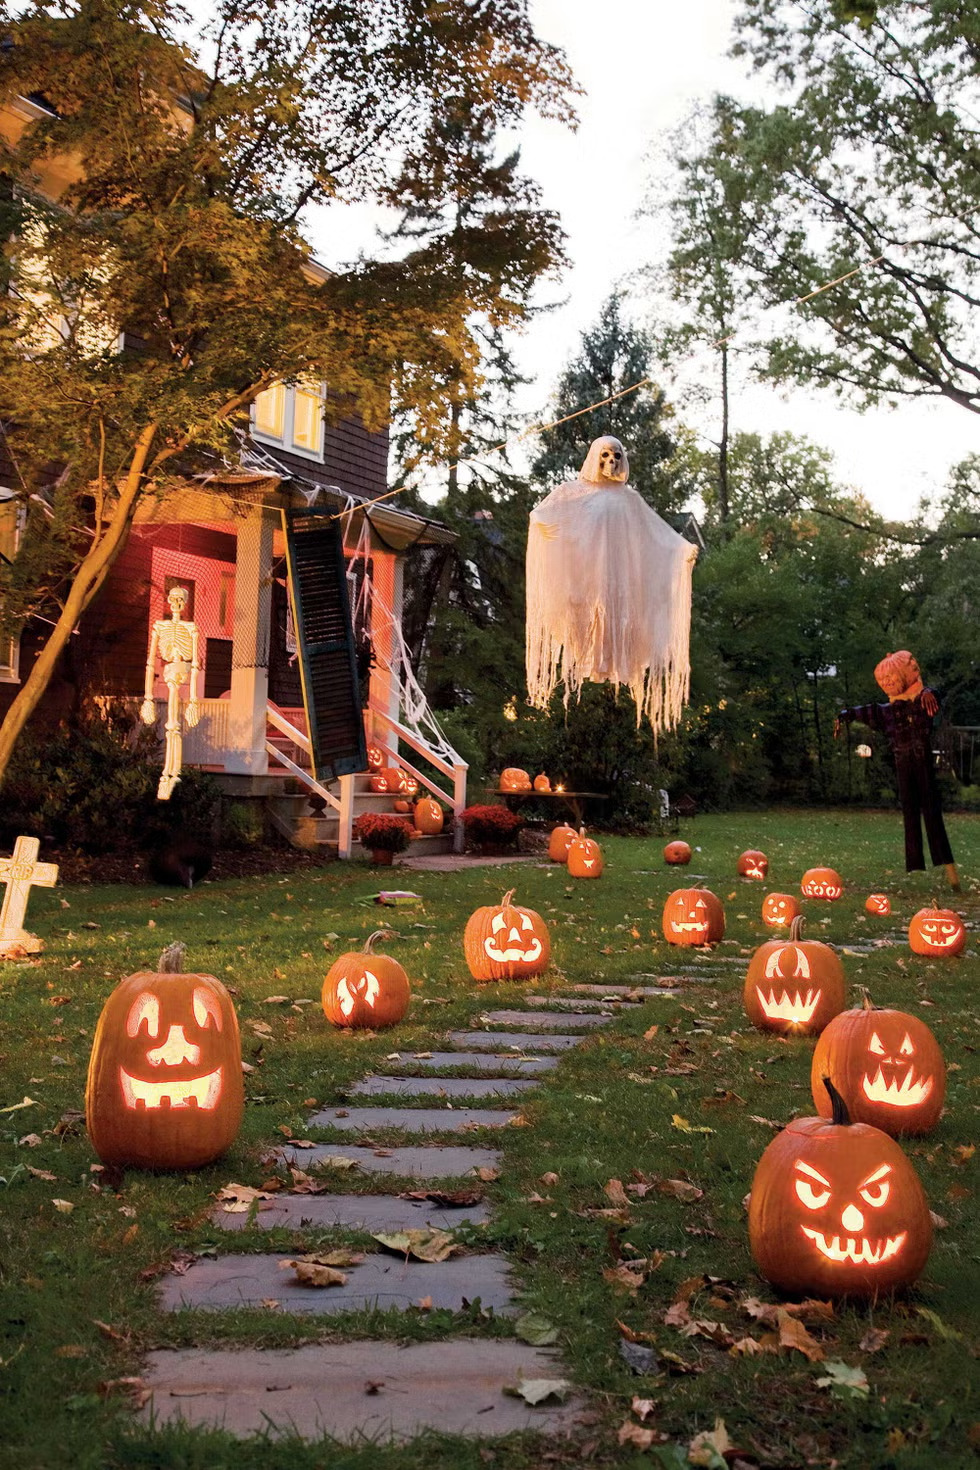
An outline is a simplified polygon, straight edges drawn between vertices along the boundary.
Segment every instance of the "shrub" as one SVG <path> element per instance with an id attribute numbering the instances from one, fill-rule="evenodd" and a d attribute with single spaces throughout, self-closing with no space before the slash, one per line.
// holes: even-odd
<path id="1" fill-rule="evenodd" d="M 403 818 L 394 815 L 381 813 L 363 813 L 356 821 L 353 831 L 356 838 L 369 850 L 382 850 L 396 853 L 404 850 L 409 844 L 412 828 L 409 822 Z"/>
<path id="2" fill-rule="evenodd" d="M 462 820 L 467 837 L 471 841 L 478 844 L 486 843 L 509 844 L 515 843 L 519 832 L 524 825 L 524 818 L 501 805 L 475 805 L 465 809 L 462 814 Z"/>
<path id="3" fill-rule="evenodd" d="M 264 821 L 261 808 L 255 802 L 234 801 L 223 805 L 220 820 L 221 841 L 223 845 L 233 849 L 250 849 L 258 846 L 264 839 Z"/>

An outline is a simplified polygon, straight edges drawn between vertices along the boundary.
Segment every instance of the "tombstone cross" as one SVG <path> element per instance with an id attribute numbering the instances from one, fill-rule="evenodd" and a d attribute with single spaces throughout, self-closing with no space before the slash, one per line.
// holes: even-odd
<path id="1" fill-rule="evenodd" d="M 55 886 L 59 867 L 55 864 L 38 862 L 39 839 L 20 835 L 16 840 L 12 856 L 0 858 L 0 882 L 6 883 L 6 891 L 0 914 L 0 954 L 19 950 L 34 954 L 43 949 L 43 941 L 26 931 L 23 927 L 31 886 Z"/>

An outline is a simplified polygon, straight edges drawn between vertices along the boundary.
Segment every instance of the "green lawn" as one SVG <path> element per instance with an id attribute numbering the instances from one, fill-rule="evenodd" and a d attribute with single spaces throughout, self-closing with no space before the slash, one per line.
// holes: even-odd
<path id="1" fill-rule="evenodd" d="M 980 1439 L 977 1401 L 980 1245 L 973 1152 L 978 1112 L 978 943 L 973 936 L 962 959 L 933 962 L 913 957 L 903 939 L 908 918 L 935 895 L 980 925 L 980 818 L 949 820 L 966 892 L 952 900 L 937 873 L 905 875 L 898 815 L 799 812 L 697 818 L 682 835 L 698 848 L 690 869 L 665 869 L 659 840 L 607 839 L 603 880 L 572 883 L 562 868 L 535 864 L 446 875 L 335 865 L 307 874 L 206 884 L 190 894 L 157 888 L 77 887 L 34 892 L 27 923 L 48 942 L 39 964 L 0 966 L 0 1466 L 165 1467 L 365 1470 L 397 1464 L 407 1470 L 460 1470 L 580 1462 L 620 1466 L 687 1466 L 690 1440 L 721 1418 L 747 1466 L 947 1469 L 973 1463 Z M 518 899 L 552 922 L 553 970 L 534 991 L 580 981 L 651 983 L 694 961 L 662 940 L 659 918 L 666 893 L 701 874 L 726 905 L 727 933 L 715 956 L 746 957 L 766 937 L 758 911 L 768 888 L 795 892 L 804 867 L 833 864 L 848 884 L 842 902 L 806 905 L 810 934 L 844 947 L 872 936 L 895 939 L 870 955 L 844 956 L 854 1004 L 866 984 L 877 1002 L 913 1010 L 934 1027 L 951 1069 L 946 1112 L 934 1136 L 908 1144 L 933 1210 L 945 1223 L 914 1295 L 804 1318 L 824 1361 L 793 1351 L 733 1354 L 729 1344 L 773 1330 L 751 1314 L 780 1299 L 753 1271 L 742 1203 L 774 1122 L 810 1112 L 808 1042 L 772 1040 L 748 1029 L 741 1008 L 742 963 L 727 965 L 720 983 L 687 982 L 679 998 L 655 997 L 579 1047 L 522 1110 L 530 1126 L 504 1130 L 502 1177 L 486 1186 L 496 1214 L 480 1239 L 511 1257 L 531 1305 L 556 1325 L 568 1375 L 594 1396 L 575 1452 L 525 1436 L 484 1447 L 433 1438 L 401 1452 L 234 1443 L 222 1436 L 134 1431 L 123 1379 L 139 1375 L 142 1351 L 153 1345 L 244 1341 L 283 1345 L 318 1335 L 435 1338 L 463 1331 L 509 1335 L 511 1324 L 441 1313 L 343 1318 L 323 1326 L 278 1312 L 164 1317 L 156 1310 L 152 1278 L 178 1252 L 296 1247 L 290 1231 L 223 1236 L 206 1221 L 213 1191 L 231 1180 L 258 1185 L 271 1171 L 261 1160 L 284 1133 L 307 1136 L 308 1100 L 341 1103 L 344 1088 L 390 1051 L 431 1049 L 439 1033 L 513 997 L 514 987 L 474 985 L 461 958 L 461 928 L 470 912 L 516 882 Z M 228 1157 L 192 1176 L 130 1173 L 104 1188 L 80 1121 L 90 1041 L 104 996 L 123 974 L 153 967 L 162 947 L 176 938 L 187 943 L 189 968 L 215 973 L 234 989 L 249 1074 L 244 1128 Z M 330 957 L 359 944 L 385 916 L 402 937 L 391 945 L 414 983 L 410 1017 L 394 1032 L 350 1036 L 329 1029 L 318 1005 L 266 1004 L 267 996 L 317 1000 Z M 395 883 L 423 894 L 420 909 L 381 910 L 358 900 Z M 768 884 L 735 880 L 736 855 L 752 845 L 770 855 Z M 830 1361 L 862 1370 L 867 1392 L 818 1385 Z M 635 1374 L 620 1353 L 627 1336 L 655 1351 L 660 1372 Z M 719 1324 L 690 1335 L 664 1320 L 683 1282 L 691 1320 Z M 867 917 L 863 899 L 875 888 L 892 894 L 892 919 Z M 655 1431 L 649 1446 L 618 1439 L 624 1424 Z M 665 1179 L 686 1181 L 690 1202 L 658 1187 Z M 345 1176 L 344 1191 L 383 1186 Z M 644 1260 L 633 1286 L 621 1266 Z M 649 1400 L 642 1424 L 631 1400 Z"/>

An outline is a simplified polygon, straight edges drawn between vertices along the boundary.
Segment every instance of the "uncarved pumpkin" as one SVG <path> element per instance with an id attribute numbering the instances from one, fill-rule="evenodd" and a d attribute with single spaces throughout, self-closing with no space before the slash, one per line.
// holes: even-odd
<path id="1" fill-rule="evenodd" d="M 414 812 L 414 823 L 416 828 L 420 833 L 428 835 L 436 835 L 442 832 L 444 825 L 444 815 L 442 807 L 438 801 L 430 797 L 424 797 L 415 803 Z"/>
<path id="2" fill-rule="evenodd" d="M 839 873 L 828 867 L 816 867 L 805 872 L 801 881 L 801 891 L 806 898 L 835 901 L 842 896 L 844 889 L 843 881 Z"/>
<path id="3" fill-rule="evenodd" d="M 514 889 L 504 895 L 499 905 L 478 908 L 466 923 L 463 940 L 464 954 L 473 978 L 480 981 L 523 979 L 544 973 L 550 961 L 550 937 L 547 925 L 539 913 L 512 903 Z"/>
<path id="4" fill-rule="evenodd" d="M 669 895 L 664 905 L 662 924 L 664 936 L 670 944 L 698 947 L 717 943 L 725 934 L 725 916 L 721 900 L 706 888 L 695 887 L 676 890 Z"/>
<path id="5" fill-rule="evenodd" d="M 157 971 L 138 972 L 123 979 L 106 1001 L 96 1028 L 89 1065 L 86 1092 L 86 1123 L 94 1150 L 105 1164 L 169 1170 L 195 1169 L 220 1157 L 234 1140 L 243 1118 L 244 1098 L 239 1031 L 232 999 L 223 983 L 212 975 L 183 972 L 184 947 L 176 943 L 163 952 Z"/>
<path id="6" fill-rule="evenodd" d="M 686 865 L 690 863 L 692 856 L 692 849 L 687 842 L 680 840 L 673 840 L 666 845 L 663 850 L 664 861 L 669 865 Z"/>
<path id="7" fill-rule="evenodd" d="M 604 867 L 604 860 L 601 848 L 597 842 L 585 835 L 585 829 L 581 828 L 579 833 L 570 843 L 567 856 L 567 865 L 570 876 L 585 879 L 595 879 L 601 877 Z"/>
<path id="8" fill-rule="evenodd" d="M 571 843 L 578 835 L 575 829 L 567 825 L 558 825 L 552 829 L 549 841 L 548 853 L 549 859 L 555 862 L 567 863 L 568 850 Z"/>
<path id="9" fill-rule="evenodd" d="M 875 1008 L 866 991 L 862 1007 L 840 1012 L 823 1031 L 814 1050 L 810 1082 L 818 1114 L 830 1118 L 833 1106 L 822 1079 L 827 1076 L 846 1101 L 849 1114 L 854 1120 L 872 1124 L 894 1137 L 927 1134 L 940 1119 L 945 1095 L 946 1071 L 941 1049 L 928 1025 L 916 1016 L 896 1010 Z"/>
<path id="10" fill-rule="evenodd" d="M 551 792 L 551 785 L 549 777 L 545 773 L 540 773 L 533 779 L 533 789 L 537 792 L 546 794 Z"/>
<path id="11" fill-rule="evenodd" d="M 767 857 L 762 851 L 750 849 L 743 852 L 738 858 L 736 868 L 738 876 L 763 882 L 768 873 L 769 862 Z"/>
<path id="12" fill-rule="evenodd" d="M 376 940 L 392 935 L 390 930 L 377 930 L 369 936 L 362 951 L 347 952 L 340 956 L 329 969 L 323 983 L 321 999 L 325 1016 L 335 1026 L 346 1029 L 384 1029 L 402 1020 L 408 1009 L 410 998 L 410 984 L 404 968 L 392 957 L 374 952 Z"/>
<path id="13" fill-rule="evenodd" d="M 749 1019 L 758 1029 L 786 1035 L 816 1035 L 844 1008 L 846 983 L 842 962 L 831 947 L 819 941 L 802 941 L 803 918 L 798 915 L 792 922 L 789 938 L 768 941 L 756 950 L 749 963 L 743 994 L 745 1009 Z"/>
<path id="14" fill-rule="evenodd" d="M 406 797 L 397 798 L 393 803 L 393 807 L 394 811 L 400 814 L 404 814 L 411 813 L 413 809 L 412 804 Z"/>
<path id="15" fill-rule="evenodd" d="M 898 1143 L 878 1128 L 851 1120 L 836 1091 L 832 1120 L 812 1116 L 794 1120 L 773 1139 L 761 1157 L 753 1179 L 748 1214 L 749 1238 L 753 1257 L 763 1277 L 789 1294 L 870 1298 L 911 1285 L 923 1271 L 932 1245 L 932 1224 L 924 1191 L 913 1167 Z"/>
<path id="16" fill-rule="evenodd" d="M 920 910 L 910 921 L 908 932 L 910 948 L 914 953 L 931 957 L 952 957 L 960 954 L 966 946 L 967 934 L 963 919 L 954 911 L 931 906 Z"/>
<path id="17" fill-rule="evenodd" d="M 766 895 L 763 901 L 761 912 L 762 921 L 768 927 L 789 927 L 794 919 L 800 912 L 800 904 L 794 895 L 773 892 Z"/>

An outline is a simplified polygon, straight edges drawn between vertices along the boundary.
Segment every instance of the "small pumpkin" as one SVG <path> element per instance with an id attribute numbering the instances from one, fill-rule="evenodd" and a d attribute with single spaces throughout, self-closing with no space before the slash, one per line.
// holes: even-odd
<path id="1" fill-rule="evenodd" d="M 443 809 L 439 802 L 430 797 L 423 797 L 415 803 L 414 812 L 414 823 L 416 828 L 420 833 L 428 835 L 436 835 L 442 832 L 444 825 L 444 816 Z"/>
<path id="2" fill-rule="evenodd" d="M 675 945 L 699 947 L 716 943 L 724 936 L 725 928 L 724 908 L 716 895 L 705 888 L 694 887 L 672 891 L 665 902 L 662 919 L 663 933 L 668 942 Z"/>
<path id="3" fill-rule="evenodd" d="M 865 910 L 869 913 L 880 916 L 888 916 L 891 912 L 891 907 L 889 895 L 881 893 L 871 893 L 865 901 Z"/>
<path id="4" fill-rule="evenodd" d="M 473 978 L 478 981 L 508 980 L 523 979 L 543 973 L 549 964 L 551 947 L 547 924 L 537 912 L 512 903 L 514 890 L 509 890 L 498 905 L 478 908 L 466 923 L 463 939 L 464 954 Z"/>
<path id="5" fill-rule="evenodd" d="M 830 1118 L 833 1106 L 821 1079 L 827 1076 L 846 1101 L 850 1115 L 857 1121 L 872 1124 L 895 1138 L 929 1133 L 940 1118 L 945 1097 L 946 1071 L 942 1052 L 930 1028 L 919 1017 L 901 1011 L 874 1007 L 866 990 L 862 1007 L 841 1012 L 828 1025 L 817 1041 L 812 1061 L 811 1087 L 818 1114 Z"/>
<path id="6" fill-rule="evenodd" d="M 773 892 L 766 895 L 763 901 L 761 912 L 762 921 L 768 927 L 788 927 L 801 911 L 799 902 L 794 895 Z"/>
<path id="7" fill-rule="evenodd" d="M 568 850 L 571 843 L 578 835 L 575 829 L 567 825 L 556 825 L 552 830 L 549 841 L 548 856 L 551 861 L 563 863 L 567 863 Z"/>
<path id="8" fill-rule="evenodd" d="M 749 1019 L 758 1029 L 786 1035 L 818 1035 L 833 1017 L 843 1009 L 845 1002 L 845 976 L 842 962 L 831 947 L 819 941 L 801 941 L 803 918 L 799 915 L 792 921 L 789 939 L 774 939 L 759 947 L 750 959 L 743 994 L 745 1009 Z"/>
<path id="9" fill-rule="evenodd" d="M 863 1122 L 851 1122 L 841 1096 L 828 1080 L 833 1102 L 832 1118 L 808 1117 L 795 1119 L 773 1139 L 761 1157 L 753 1179 L 748 1214 L 749 1238 L 753 1258 L 762 1275 L 781 1291 L 818 1296 L 871 1298 L 912 1284 L 924 1270 L 932 1245 L 932 1223 L 926 1198 L 917 1174 L 899 1144 L 879 1129 Z"/>
<path id="10" fill-rule="evenodd" d="M 545 773 L 540 773 L 533 779 L 533 789 L 537 792 L 546 794 L 551 792 L 551 785 L 549 777 Z"/>
<path id="11" fill-rule="evenodd" d="M 506 768 L 501 772 L 500 783 L 500 790 L 511 792 L 525 792 L 532 790 L 532 783 L 529 773 L 519 768 Z"/>
<path id="12" fill-rule="evenodd" d="M 737 874 L 742 877 L 763 882 L 768 873 L 769 862 L 767 857 L 762 851 L 750 849 L 743 852 L 737 860 Z"/>
<path id="13" fill-rule="evenodd" d="M 682 840 L 673 840 L 666 845 L 663 850 L 663 857 L 666 864 L 671 865 L 688 865 L 692 858 L 692 850 L 689 844 Z"/>
<path id="14" fill-rule="evenodd" d="M 368 770 L 374 771 L 382 769 L 385 765 L 387 752 L 380 746 L 373 744 L 368 746 L 367 751 Z"/>
<path id="15" fill-rule="evenodd" d="M 842 896 L 844 889 L 843 880 L 835 870 L 825 867 L 816 867 L 805 872 L 801 881 L 801 891 L 806 898 L 835 901 Z"/>
<path id="16" fill-rule="evenodd" d="M 245 1108 L 239 1030 L 233 1003 L 225 986 L 214 976 L 183 971 L 184 945 L 174 944 L 162 953 L 156 971 L 138 972 L 124 978 L 106 1000 L 95 1031 L 86 1084 L 86 1124 L 94 1150 L 105 1164 L 171 1170 L 195 1169 L 215 1160 L 226 1151 L 238 1133 Z"/>
<path id="17" fill-rule="evenodd" d="M 410 999 L 410 984 L 405 970 L 393 957 L 374 952 L 375 941 L 391 935 L 391 930 L 377 930 L 369 936 L 362 951 L 345 952 L 331 966 L 323 982 L 321 1001 L 325 1016 L 335 1027 L 347 1029 L 369 1028 L 377 1030 L 392 1026 L 404 1018 Z"/>
<path id="18" fill-rule="evenodd" d="M 568 872 L 572 877 L 588 879 L 598 878 L 603 874 L 604 860 L 601 848 L 597 842 L 586 836 L 584 826 L 569 845 L 567 859 Z"/>
<path id="19" fill-rule="evenodd" d="M 393 808 L 396 813 L 403 814 L 407 814 L 413 812 L 412 803 L 406 798 L 398 798 L 393 803 Z"/>
<path id="20" fill-rule="evenodd" d="M 934 905 L 918 911 L 909 923 L 908 934 L 910 948 L 916 954 L 934 957 L 952 957 L 960 954 L 966 946 L 967 932 L 962 918 L 955 911 L 939 908 Z"/>

